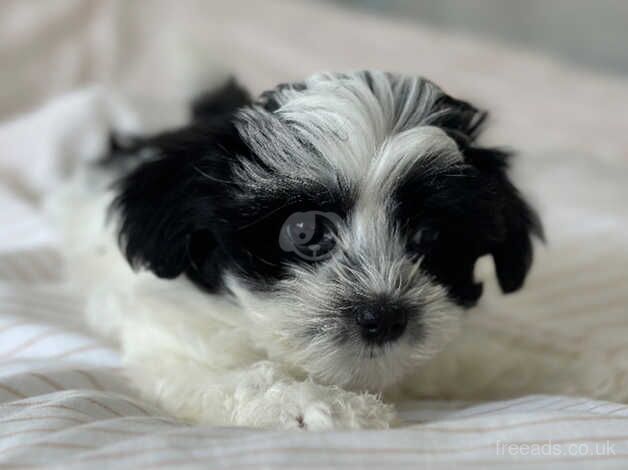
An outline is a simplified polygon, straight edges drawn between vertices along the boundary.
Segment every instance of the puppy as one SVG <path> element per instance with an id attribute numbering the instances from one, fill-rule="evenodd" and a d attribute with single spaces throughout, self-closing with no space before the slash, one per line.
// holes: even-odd
<path id="1" fill-rule="evenodd" d="M 394 421 L 394 409 L 383 399 L 399 397 L 477 398 L 468 370 L 465 379 L 446 364 L 468 361 L 481 351 L 480 364 L 508 350 L 492 344 L 488 334 L 476 331 L 470 340 L 455 339 L 470 309 L 482 295 L 482 285 L 474 279 L 475 262 L 486 254 L 492 257 L 498 282 L 505 294 L 521 289 L 533 259 L 532 238 L 543 238 L 540 219 L 507 177 L 508 153 L 475 142 L 487 115 L 468 103 L 451 97 L 427 79 L 370 71 L 342 74 L 318 74 L 299 83 L 281 85 L 254 100 L 234 82 L 195 101 L 190 125 L 154 136 L 115 141 L 101 171 L 116 177 L 114 188 L 98 199 L 84 194 L 81 207 L 74 206 L 74 217 L 101 217 L 109 204 L 114 232 L 91 230 L 92 241 L 75 250 L 75 266 L 89 294 L 88 317 L 93 327 L 120 342 L 131 380 L 143 394 L 180 418 L 214 424 L 316 429 L 386 427 Z M 132 271 L 106 237 L 116 238 Z"/>

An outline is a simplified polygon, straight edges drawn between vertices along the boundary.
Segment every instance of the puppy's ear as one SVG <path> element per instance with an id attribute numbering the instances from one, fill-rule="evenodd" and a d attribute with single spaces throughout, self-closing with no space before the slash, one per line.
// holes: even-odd
<path id="1" fill-rule="evenodd" d="M 495 263 L 497 277 L 501 288 L 504 293 L 514 292 L 522 286 L 533 260 L 533 250 L 531 238 L 535 236 L 544 241 L 542 224 L 536 212 L 525 200 L 510 180 L 507 173 L 510 154 L 504 150 L 477 146 L 476 141 L 486 121 L 487 113 L 479 110 L 469 103 L 445 95 L 437 101 L 435 123 L 443 129 L 458 145 L 466 161 L 476 168 L 485 188 L 490 188 L 489 205 L 491 214 L 486 215 L 492 219 L 487 226 L 493 227 L 487 237 L 488 242 L 483 251 L 493 256 Z"/>
<path id="2" fill-rule="evenodd" d="M 227 115 L 231 114 L 240 107 L 247 105 L 251 103 L 251 98 L 249 92 L 237 82 L 235 78 L 231 77 L 219 88 L 215 90 L 210 90 L 201 94 L 192 101 L 191 108 L 191 112 L 193 121 L 213 121 Z"/>
<path id="3" fill-rule="evenodd" d="M 175 178 L 182 173 L 179 162 L 169 158 L 162 158 L 158 160 L 143 164 L 118 183 L 119 194 L 115 199 L 111 209 L 119 214 L 120 222 L 118 239 L 120 246 L 133 269 L 144 267 L 152 271 L 159 277 L 172 278 L 178 276 L 187 266 L 186 254 L 189 232 L 188 222 L 184 220 L 182 212 L 178 206 L 181 202 L 182 196 L 176 188 L 177 184 Z"/>
<path id="4" fill-rule="evenodd" d="M 112 210 L 119 219 L 119 243 L 132 268 L 147 268 L 160 277 L 171 278 L 178 276 L 187 268 L 189 262 L 187 251 L 191 235 L 204 216 L 212 216 L 210 207 L 200 207 L 196 200 L 214 191 L 211 185 L 201 179 L 196 168 L 200 162 L 195 153 L 195 147 L 202 144 L 198 141 L 192 142 L 193 129 L 184 129 L 175 133 L 163 134 L 152 139 L 143 140 L 144 148 L 159 155 L 141 164 L 118 182 L 116 188 L 118 194 L 112 205 Z"/>
<path id="5" fill-rule="evenodd" d="M 494 226 L 499 229 L 489 244 L 488 250 L 494 259 L 497 277 L 501 288 L 504 293 L 511 293 L 521 288 L 532 264 L 533 256 L 532 236 L 544 241 L 544 235 L 541 221 L 537 213 L 526 201 L 510 180 L 507 173 L 509 154 L 499 149 L 472 147 L 465 149 L 465 159 L 482 172 L 482 176 L 493 189 L 492 199 Z"/>
<path id="6" fill-rule="evenodd" d="M 228 198 L 233 158 L 237 154 L 243 155 L 248 151 L 233 124 L 233 113 L 250 102 L 249 94 L 232 78 L 221 88 L 202 94 L 191 104 L 193 123 L 183 128 L 146 138 L 131 138 L 112 147 L 113 154 L 105 160 L 104 164 L 121 159 L 134 160 L 142 155 L 150 157 L 138 164 L 134 162 L 127 166 L 137 165 L 116 184 L 117 195 L 110 208 L 119 221 L 118 242 L 132 267 L 149 269 L 159 277 L 172 278 L 186 272 L 195 280 L 216 278 L 207 269 L 207 261 L 217 245 L 220 231 L 216 211 Z"/>
<path id="7" fill-rule="evenodd" d="M 474 143 L 482 130 L 488 116 L 487 112 L 478 109 L 466 101 L 456 99 L 448 95 L 444 94 L 436 101 L 430 123 L 441 128 L 463 149 Z"/>
<path id="8" fill-rule="evenodd" d="M 242 154 L 246 151 L 234 127 L 228 123 L 220 129 L 197 124 L 177 131 L 163 134 L 144 140 L 142 148 L 157 155 L 142 163 L 116 184 L 117 195 L 111 207 L 119 222 L 119 245 L 133 268 L 147 268 L 162 278 L 173 278 L 186 271 L 194 279 L 207 279 L 217 277 L 205 271 L 208 265 L 207 261 L 219 243 L 221 228 L 217 211 L 228 203 L 232 176 L 231 165 L 235 154 Z"/>

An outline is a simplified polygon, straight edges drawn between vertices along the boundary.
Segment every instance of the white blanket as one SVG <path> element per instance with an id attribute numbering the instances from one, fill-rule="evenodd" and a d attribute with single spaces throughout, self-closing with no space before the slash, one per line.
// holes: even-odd
<path id="1" fill-rule="evenodd" d="M 96 157 L 108 126 L 141 127 L 146 120 L 122 109 L 118 99 L 101 87 L 61 97 L 41 110 L 0 125 L 0 467 L 73 467 L 326 468 L 415 468 L 422 464 L 469 464 L 494 467 L 535 464 L 555 468 L 627 467 L 628 463 L 628 405 L 560 396 L 529 396 L 491 403 L 414 402 L 402 405 L 400 428 L 388 431 L 297 433 L 184 425 L 139 399 L 127 388 L 115 348 L 92 336 L 82 325 L 82 294 L 62 289 L 63 266 L 56 234 L 44 217 L 39 203 L 80 160 Z M 498 128 L 492 135 L 529 153 L 517 175 L 540 208 L 547 227 L 549 244 L 541 249 L 525 290 L 504 298 L 490 290 L 474 315 L 496 334 L 523 335 L 548 354 L 564 351 L 595 351 L 603 359 L 598 367 L 615 369 L 628 390 L 628 186 L 628 167 L 622 161 L 628 153 L 625 109 L 619 104 L 628 98 L 627 84 L 576 73 L 521 54 L 490 53 L 459 41 L 445 39 L 431 32 L 360 17 L 351 37 L 371 43 L 363 64 L 404 71 L 417 69 L 485 101 L 498 111 Z M 269 26 L 280 10 L 272 6 L 245 22 L 251 37 L 234 35 L 240 70 L 262 70 L 261 85 L 285 79 L 277 70 L 307 72 L 311 68 L 348 67 L 334 51 L 348 46 L 330 39 L 349 27 L 343 12 L 310 9 L 296 1 L 286 8 L 287 15 L 307 14 L 327 25 L 327 36 L 314 42 L 328 52 L 313 57 L 301 54 L 312 46 L 308 35 L 285 39 L 290 24 Z M 243 59 L 245 50 L 259 39 L 252 31 L 277 47 L 251 63 Z M 456 72 L 466 56 L 484 60 L 483 66 L 501 73 L 488 77 L 484 68 L 467 68 L 463 79 Z M 410 42 L 426 62 L 406 67 L 411 54 L 392 55 Z M 225 17 L 241 28 L 234 14 Z M 617 162 L 602 162 L 609 155 Z M 424 40 L 433 41 L 421 50 Z"/>
<path id="2" fill-rule="evenodd" d="M 496 463 L 515 462 L 627 464 L 628 460 L 628 405 L 559 396 L 530 396 L 502 402 L 480 404 L 433 402 L 407 403 L 402 406 L 402 429 L 381 432 L 291 433 L 186 426 L 166 416 L 127 390 L 116 351 L 85 331 L 81 321 L 83 304 L 81 293 L 63 289 L 63 266 L 55 233 L 34 203 L 25 202 L 25 194 L 44 194 L 64 166 L 69 167 L 79 156 L 92 157 L 110 125 L 120 126 L 120 111 L 103 89 L 92 89 L 59 99 L 42 110 L 0 127 L 0 142 L 7 151 L 2 152 L 4 169 L 13 169 L 13 187 L 4 186 L 0 195 L 2 225 L 0 248 L 0 463 L 20 465 L 45 464 L 65 467 L 108 464 L 116 467 L 193 465 L 226 468 L 256 466 L 262 463 L 274 466 L 355 467 L 382 468 L 386 465 L 412 466 L 419 462 Z M 626 356 L 628 326 L 626 281 L 628 216 L 623 204 L 628 199 L 625 185 L 628 169 L 571 157 L 552 157 L 523 166 L 519 173 L 540 205 L 549 233 L 550 247 L 541 251 L 526 290 L 506 298 L 491 292 L 475 315 L 496 333 L 533 337 L 539 348 L 551 352 L 595 349 L 609 361 L 604 366 L 621 368 L 621 358 Z"/>

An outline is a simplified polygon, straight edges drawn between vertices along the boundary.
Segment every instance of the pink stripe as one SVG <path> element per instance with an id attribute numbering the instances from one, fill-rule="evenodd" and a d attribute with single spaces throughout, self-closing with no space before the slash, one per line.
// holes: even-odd
<path id="1" fill-rule="evenodd" d="M 22 399 L 26 398 L 28 397 L 15 389 L 5 384 L 1 383 L 0 384 L 0 389 L 7 391 L 9 393 Z"/>
<path id="2" fill-rule="evenodd" d="M 34 377 L 48 385 L 55 390 L 58 391 L 66 390 L 66 388 L 65 388 L 59 384 L 48 377 L 40 373 L 31 372 L 30 375 Z"/>
<path id="3" fill-rule="evenodd" d="M 41 420 L 63 420 L 73 422 L 79 424 L 84 424 L 89 423 L 89 421 L 81 420 L 73 417 L 65 416 L 54 416 L 49 415 L 45 416 L 37 416 L 18 418 L 4 419 L 0 419 L 0 424 L 4 424 L 11 423 L 32 421 Z"/>
<path id="4" fill-rule="evenodd" d="M 85 400 L 89 401 L 89 402 L 98 406 L 112 414 L 119 417 L 123 417 L 124 415 L 108 406 L 95 400 L 95 399 L 88 397 L 84 397 Z"/>
<path id="5" fill-rule="evenodd" d="M 79 374 L 86 378 L 90 383 L 94 389 L 101 391 L 104 391 L 104 388 L 94 376 L 86 371 L 81 369 L 75 369 L 74 372 Z"/>
<path id="6" fill-rule="evenodd" d="M 27 349 L 50 337 L 62 334 L 62 332 L 55 330 L 48 329 L 43 332 L 33 337 L 21 344 L 8 351 L 4 352 L 0 357 L 0 359 L 4 359 L 13 357 Z"/>

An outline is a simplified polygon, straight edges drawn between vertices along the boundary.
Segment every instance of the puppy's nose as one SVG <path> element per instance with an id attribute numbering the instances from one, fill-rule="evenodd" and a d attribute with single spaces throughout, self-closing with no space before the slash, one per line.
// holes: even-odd
<path id="1" fill-rule="evenodd" d="M 407 316 L 405 309 L 397 307 L 384 303 L 373 303 L 373 304 L 361 306 L 356 313 L 355 319 L 360 328 L 362 337 L 368 342 L 374 343 L 380 345 L 398 339 L 403 333 L 407 324 Z"/>

